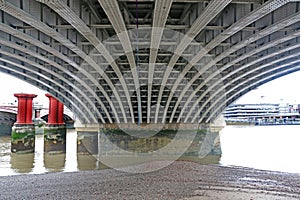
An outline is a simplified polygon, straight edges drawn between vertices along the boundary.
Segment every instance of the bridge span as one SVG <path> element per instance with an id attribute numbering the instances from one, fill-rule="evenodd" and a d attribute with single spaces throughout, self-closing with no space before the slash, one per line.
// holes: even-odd
<path id="1" fill-rule="evenodd" d="M 227 106 L 247 92 L 271 80 L 299 70 L 300 5 L 298 0 L 144 0 L 73 0 L 0 0 L 0 71 L 9 74 L 47 91 L 58 99 L 74 112 L 82 124 L 192 124 L 213 122 Z"/>

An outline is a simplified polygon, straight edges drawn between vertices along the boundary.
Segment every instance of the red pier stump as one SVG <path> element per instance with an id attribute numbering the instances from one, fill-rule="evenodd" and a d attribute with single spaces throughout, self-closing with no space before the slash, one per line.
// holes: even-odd
<path id="1" fill-rule="evenodd" d="M 13 95 L 18 98 L 18 107 L 17 120 L 14 124 L 12 128 L 12 134 L 11 151 L 14 153 L 29 153 L 34 152 L 35 142 L 35 129 L 34 125 L 32 121 L 32 104 L 33 98 L 34 98 L 38 95 L 32 94 L 17 93 Z"/>
<path id="2" fill-rule="evenodd" d="M 45 127 L 44 132 L 44 151 L 47 153 L 65 153 L 66 151 L 66 126 L 63 120 L 64 112 L 63 114 L 64 106 L 64 105 L 56 99 L 56 98 L 49 94 L 45 94 L 49 99 L 49 108 L 48 121 Z"/>

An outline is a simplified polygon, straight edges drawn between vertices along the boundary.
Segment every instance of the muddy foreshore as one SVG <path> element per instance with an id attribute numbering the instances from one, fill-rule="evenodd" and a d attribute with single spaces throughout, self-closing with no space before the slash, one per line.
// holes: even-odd
<path id="1" fill-rule="evenodd" d="M 198 199 L 202 200 L 233 199 L 245 199 L 250 200 L 265 199 L 300 199 L 300 174 L 293 174 L 234 167 L 225 167 L 213 165 L 201 165 L 196 163 L 184 161 L 177 161 L 169 166 L 160 170 L 152 172 L 135 174 L 118 171 L 110 169 L 95 171 L 85 171 L 65 173 L 52 173 L 36 175 L 21 175 L 4 177 L 0 177 L 0 199 L 95 199 Z M 142 167 L 149 167 L 145 163 Z M 152 166 L 160 163 L 151 163 Z"/>

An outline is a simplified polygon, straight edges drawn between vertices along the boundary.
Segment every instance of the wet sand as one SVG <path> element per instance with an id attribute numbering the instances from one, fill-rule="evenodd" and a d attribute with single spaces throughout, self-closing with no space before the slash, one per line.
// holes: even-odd
<path id="1" fill-rule="evenodd" d="M 0 177 L 0 199 L 102 199 L 193 199 L 208 200 L 227 199 L 255 200 L 260 199 L 264 200 L 273 199 L 300 199 L 300 174 L 293 174 L 234 167 L 225 167 L 213 165 L 201 165 L 196 163 L 184 161 L 176 161 L 175 163 L 161 170 L 147 173 L 133 174 L 110 169 L 94 171 L 85 171 L 65 173 L 52 173 L 36 175 L 21 175 L 5 177 Z M 145 164 L 138 167 L 149 167 L 149 164 Z M 158 165 L 162 163 L 151 163 L 151 165 Z"/>

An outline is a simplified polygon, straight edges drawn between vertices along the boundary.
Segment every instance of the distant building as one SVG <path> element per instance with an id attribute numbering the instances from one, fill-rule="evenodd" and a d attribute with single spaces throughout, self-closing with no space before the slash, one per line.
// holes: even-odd
<path id="1" fill-rule="evenodd" d="M 261 121 L 268 122 L 278 122 L 277 118 L 278 119 L 284 121 L 292 119 L 295 119 L 298 115 L 299 117 L 299 107 L 300 105 L 292 105 L 280 103 L 280 104 L 267 103 L 264 103 L 260 104 L 233 104 L 228 107 L 227 108 L 223 113 L 224 118 L 226 122 L 261 122 Z"/>

